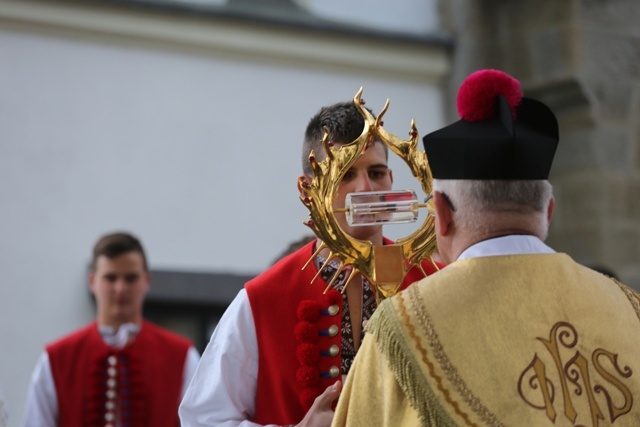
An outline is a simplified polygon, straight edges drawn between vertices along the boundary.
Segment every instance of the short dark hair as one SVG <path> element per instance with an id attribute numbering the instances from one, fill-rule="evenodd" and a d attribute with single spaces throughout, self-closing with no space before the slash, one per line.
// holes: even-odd
<path id="1" fill-rule="evenodd" d="M 123 232 L 116 232 L 114 233 L 106 234 L 99 239 L 94 246 L 92 260 L 89 268 L 91 272 L 95 272 L 97 260 L 101 255 L 111 259 L 126 253 L 135 252 L 142 254 L 144 270 L 148 271 L 148 266 L 145 251 L 139 239 L 129 233 Z"/>
<path id="2" fill-rule="evenodd" d="M 302 154 L 302 163 L 303 173 L 308 176 L 313 176 L 313 171 L 309 163 L 309 156 L 312 150 L 319 161 L 324 160 L 326 154 L 321 143 L 326 127 L 329 132 L 329 140 L 336 143 L 345 144 L 352 142 L 360 136 L 364 128 L 364 119 L 356 107 L 353 101 L 348 102 L 341 102 L 326 106 L 321 108 L 310 120 L 305 131 Z M 386 154 L 387 148 L 384 144 Z"/>

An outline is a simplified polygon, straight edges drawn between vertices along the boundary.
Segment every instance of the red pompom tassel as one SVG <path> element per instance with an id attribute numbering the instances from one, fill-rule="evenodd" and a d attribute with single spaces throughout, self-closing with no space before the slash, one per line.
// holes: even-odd
<path id="1" fill-rule="evenodd" d="M 294 333 L 296 338 L 299 342 L 308 343 L 314 343 L 318 341 L 318 328 L 313 324 L 309 322 L 305 321 L 301 321 L 295 326 Z"/>
<path id="2" fill-rule="evenodd" d="M 318 367 L 308 366 L 303 366 L 297 369 L 296 378 L 298 382 L 303 388 L 316 387 L 320 386 L 320 372 Z"/>
<path id="3" fill-rule="evenodd" d="M 303 390 L 300 396 L 300 400 L 303 407 L 307 410 L 312 406 L 316 398 L 321 394 L 322 390 L 319 388 L 308 388 Z"/>
<path id="4" fill-rule="evenodd" d="M 308 343 L 303 343 L 298 346 L 296 352 L 298 360 L 301 365 L 314 366 L 319 365 L 321 356 L 320 351 L 317 345 L 312 344 Z"/>
<path id="5" fill-rule="evenodd" d="M 457 98 L 457 107 L 460 118 L 470 122 L 490 120 L 496 117 L 496 102 L 498 95 L 502 95 L 507 101 L 511 108 L 513 118 L 515 119 L 516 108 L 520 103 L 523 95 L 520 82 L 502 71 L 490 69 L 476 71 L 469 75 L 464 81 L 460 87 Z"/>
<path id="6" fill-rule="evenodd" d="M 328 305 L 339 304 L 342 299 L 342 294 L 338 291 L 334 289 L 332 289 L 326 292 L 325 296 L 328 301 Z"/>
<path id="7" fill-rule="evenodd" d="M 313 323 L 317 322 L 320 318 L 322 308 L 320 303 L 316 301 L 310 300 L 304 300 L 300 302 L 297 311 L 297 313 L 299 320 L 306 321 Z"/>

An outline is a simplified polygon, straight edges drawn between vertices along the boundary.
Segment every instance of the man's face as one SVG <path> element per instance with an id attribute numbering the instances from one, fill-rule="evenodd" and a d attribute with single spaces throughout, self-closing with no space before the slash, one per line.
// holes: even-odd
<path id="1" fill-rule="evenodd" d="M 392 187 L 392 173 L 387 164 L 387 157 L 384 149 L 384 145 L 380 142 L 376 142 L 370 147 L 364 153 L 345 174 L 339 186 L 337 197 L 333 204 L 334 209 L 344 208 L 346 195 L 349 193 L 359 192 L 380 191 L 389 191 Z M 355 238 L 362 240 L 370 240 L 375 244 L 381 244 L 382 232 L 382 225 L 358 227 L 349 227 L 344 213 L 338 212 L 335 217 L 343 231 Z"/>
<path id="2" fill-rule="evenodd" d="M 140 323 L 142 319 L 142 307 L 144 298 L 150 287 L 150 274 L 145 270 L 143 256 L 137 252 L 128 252 L 113 258 L 108 258 L 104 256 L 99 256 L 96 261 L 95 271 L 89 275 L 90 289 L 96 299 L 98 315 L 98 322 L 102 325 L 117 326 L 129 322 Z"/>

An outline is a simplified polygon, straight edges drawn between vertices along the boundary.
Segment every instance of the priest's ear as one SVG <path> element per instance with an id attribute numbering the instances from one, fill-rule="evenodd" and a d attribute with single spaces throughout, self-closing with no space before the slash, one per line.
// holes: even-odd
<path id="1" fill-rule="evenodd" d="M 451 204 L 445 195 L 440 192 L 436 191 L 433 193 L 434 197 L 434 202 L 436 214 L 435 216 L 436 228 L 437 233 L 444 236 L 450 231 L 452 223 L 452 216 L 453 210 Z"/>
<path id="2" fill-rule="evenodd" d="M 551 197 L 547 208 L 547 224 L 550 226 L 553 215 L 555 207 L 555 199 L 552 195 Z"/>

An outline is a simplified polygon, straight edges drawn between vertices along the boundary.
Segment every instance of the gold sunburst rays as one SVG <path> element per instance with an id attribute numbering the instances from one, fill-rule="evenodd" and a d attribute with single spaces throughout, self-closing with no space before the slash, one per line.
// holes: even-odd
<path id="1" fill-rule="evenodd" d="M 379 140 L 404 161 L 410 169 L 414 177 L 418 179 L 425 194 L 430 194 L 432 190 L 432 177 L 425 152 L 418 150 L 418 133 L 413 119 L 407 140 L 403 140 L 384 130 L 382 119 L 389 106 L 388 99 L 379 115 L 375 117 L 363 106 L 364 102 L 361 98 L 364 88 L 360 88 L 352 100 L 365 121 L 361 135 L 351 143 L 335 145 L 329 141 L 329 132 L 326 128 L 322 142 L 326 155 L 324 160 L 318 161 L 314 153 L 310 153 L 309 160 L 313 173 L 311 180 L 301 177 L 299 184 L 303 190 L 300 199 L 309 210 L 309 220 L 305 222 L 322 242 L 312 256 L 302 268 L 306 268 L 313 259 L 324 249 L 329 249 L 329 254 L 320 271 L 334 259 L 339 263 L 337 271 L 329 281 L 328 289 L 332 287 L 340 274 L 345 270 L 349 274 L 342 292 L 360 273 L 376 288 L 376 298 L 388 298 L 398 291 L 407 272 L 414 267 L 418 267 L 426 275 L 421 265 L 422 260 L 429 258 L 436 249 L 434 219 L 428 215 L 421 226 L 409 236 L 399 239 L 393 245 L 375 246 L 369 241 L 364 241 L 354 238 L 343 231 L 335 218 L 333 206 L 342 177 L 375 140 Z M 319 273 L 311 280 L 317 280 Z"/>

